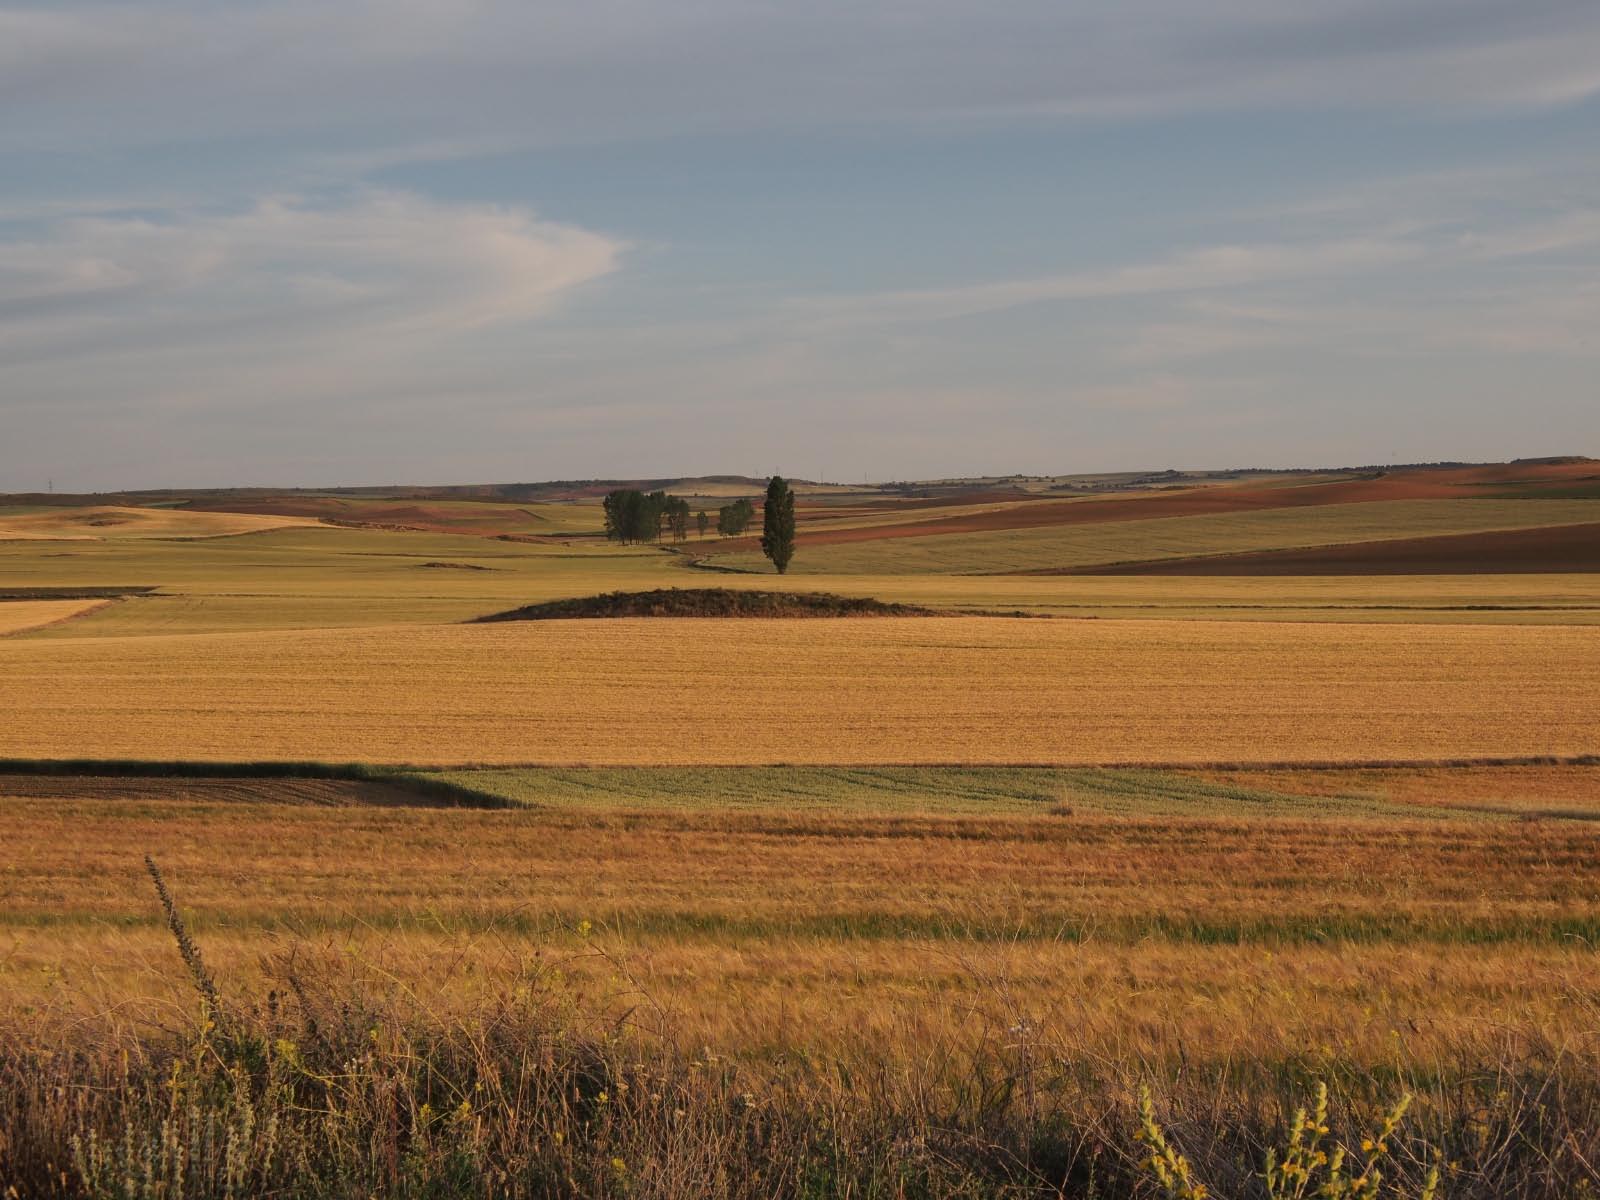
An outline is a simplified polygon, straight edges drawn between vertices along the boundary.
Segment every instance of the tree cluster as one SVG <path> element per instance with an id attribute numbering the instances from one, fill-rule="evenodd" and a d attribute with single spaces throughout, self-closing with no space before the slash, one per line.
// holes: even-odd
<path id="1" fill-rule="evenodd" d="M 687 500 L 659 491 L 645 493 L 637 489 L 615 489 L 606 494 L 603 501 L 606 538 L 626 544 L 660 541 L 664 522 L 676 541 L 686 541 L 692 516 L 702 538 L 710 525 L 710 517 L 704 510 L 694 514 Z M 795 549 L 795 495 L 785 480 L 775 475 L 769 482 L 764 505 L 761 548 L 780 574 L 785 573 Z M 755 516 L 755 506 L 749 498 L 742 497 L 719 508 L 715 527 L 723 537 L 739 536 L 748 529 Z"/>
<path id="2" fill-rule="evenodd" d="M 660 540 L 663 520 L 678 541 L 686 540 L 691 507 L 686 500 L 660 491 L 644 493 L 636 489 L 616 489 L 606 494 L 603 501 L 606 537 L 627 544 Z"/>
<path id="3" fill-rule="evenodd" d="M 717 529 L 722 536 L 731 537 L 740 535 L 746 531 L 754 517 L 754 506 L 748 498 L 742 497 L 732 503 L 721 507 L 718 512 Z"/>

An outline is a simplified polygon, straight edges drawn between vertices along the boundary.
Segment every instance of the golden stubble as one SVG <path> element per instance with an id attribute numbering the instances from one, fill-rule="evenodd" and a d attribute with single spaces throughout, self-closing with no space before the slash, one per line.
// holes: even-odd
<path id="1" fill-rule="evenodd" d="M 0 755 L 223 760 L 359 760 L 394 763 L 754 764 L 759 763 L 1034 763 L 1052 764 L 1363 761 L 1586 754 L 1600 749 L 1600 640 L 1583 628 L 1252 623 L 1049 621 L 968 617 L 816 621 L 643 619 L 0 642 L 0 709 L 15 715 L 0 730 Z"/>

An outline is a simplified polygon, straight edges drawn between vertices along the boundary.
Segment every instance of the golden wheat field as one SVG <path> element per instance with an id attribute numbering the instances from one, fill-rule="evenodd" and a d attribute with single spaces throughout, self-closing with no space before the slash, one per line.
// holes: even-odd
<path id="1" fill-rule="evenodd" d="M 272 760 L 325 759 L 428 763 L 1040 763 L 1345 761 L 1592 753 L 1600 694 L 1600 642 L 1585 628 L 1166 622 L 1049 621 L 966 617 L 826 621 L 649 619 L 0 642 L 0 706 L 16 715 L 0 732 L 0 756 Z"/>
<path id="2" fill-rule="evenodd" d="M 723 1053 L 831 1043 L 949 1019 L 965 1005 L 995 1002 L 999 986 L 1021 1012 L 1068 1014 L 1101 1054 L 1288 1057 L 1298 1054 L 1372 1066 L 1402 1053 L 1421 1060 L 1507 1027 L 1574 1039 L 1592 1032 L 1600 964 L 1588 945 L 1600 931 L 1600 833 L 1592 823 L 1333 819 L 1121 819 L 1082 814 L 986 817 L 756 814 L 703 809 L 630 814 L 373 807 L 368 785 L 333 784 L 273 783 L 0 780 L 0 803 L 12 850 L 0 920 L 0 1005 L 74 1020 L 109 1005 L 124 1018 L 167 1018 L 184 1008 L 184 978 L 149 890 L 141 855 L 159 860 L 212 967 L 230 990 L 254 987 L 262 954 L 333 955 L 422 990 L 447 962 L 452 985 L 435 1002 L 461 1010 L 537 954 L 571 959 L 571 983 L 597 1000 L 655 1003 Z"/>
<path id="3" fill-rule="evenodd" d="M 79 600 L 0 601 L 0 635 L 12 634 L 40 628 L 77 617 L 105 606 L 108 600 Z"/>

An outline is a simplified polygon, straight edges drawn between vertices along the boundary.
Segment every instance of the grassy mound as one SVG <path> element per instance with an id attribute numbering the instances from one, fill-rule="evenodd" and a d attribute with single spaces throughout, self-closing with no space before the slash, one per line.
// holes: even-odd
<path id="1" fill-rule="evenodd" d="M 718 588 L 672 589 L 614 593 L 546 602 L 475 619 L 480 622 L 555 619 L 638 617 L 737 617 L 804 618 L 937 615 L 931 609 L 864 598 L 847 597 L 829 593 L 799 593 Z"/>

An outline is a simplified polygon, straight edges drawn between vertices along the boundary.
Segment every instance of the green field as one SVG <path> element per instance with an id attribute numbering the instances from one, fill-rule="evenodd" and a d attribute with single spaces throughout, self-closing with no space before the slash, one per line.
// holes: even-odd
<path id="1" fill-rule="evenodd" d="M 520 768 L 429 772 L 420 777 L 530 807 L 581 812 L 742 812 L 770 817 L 787 814 L 991 816 L 1094 815 L 1134 817 L 1397 819 L 1520 819 L 1537 803 L 1570 819 L 1600 819 L 1600 767 L 1344 769 L 1326 772 L 1280 771 L 1247 772 L 1019 767 L 770 767 Z M 1558 782 L 1574 797 L 1554 806 L 1550 795 Z"/>

